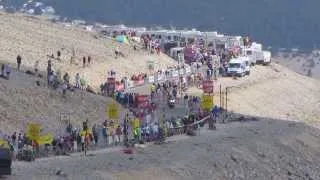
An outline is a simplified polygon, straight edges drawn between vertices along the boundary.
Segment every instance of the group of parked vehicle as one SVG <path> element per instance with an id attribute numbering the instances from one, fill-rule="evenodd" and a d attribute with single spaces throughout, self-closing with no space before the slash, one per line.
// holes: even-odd
<path id="1" fill-rule="evenodd" d="M 227 71 L 227 75 L 230 76 L 237 76 L 242 77 L 246 75 L 250 75 L 251 66 L 253 66 L 257 64 L 268 65 L 271 63 L 271 52 L 267 51 L 262 51 L 261 49 L 249 48 L 244 50 L 244 56 L 240 56 L 236 58 L 233 58 L 229 61 Z"/>

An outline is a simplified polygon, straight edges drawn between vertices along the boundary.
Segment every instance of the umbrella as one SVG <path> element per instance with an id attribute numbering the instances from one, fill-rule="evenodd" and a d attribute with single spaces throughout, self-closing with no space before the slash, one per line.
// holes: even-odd
<path id="1" fill-rule="evenodd" d="M 128 44 L 129 43 L 127 37 L 123 35 L 120 35 L 116 37 L 116 41 L 117 41 L 121 43 L 127 43 Z"/>

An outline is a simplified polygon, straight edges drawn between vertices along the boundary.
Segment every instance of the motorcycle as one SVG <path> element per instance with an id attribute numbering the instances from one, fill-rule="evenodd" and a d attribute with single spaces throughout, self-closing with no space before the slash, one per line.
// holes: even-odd
<path id="1" fill-rule="evenodd" d="M 175 100 L 172 96 L 168 101 L 168 104 L 169 108 L 174 108 L 175 106 Z"/>

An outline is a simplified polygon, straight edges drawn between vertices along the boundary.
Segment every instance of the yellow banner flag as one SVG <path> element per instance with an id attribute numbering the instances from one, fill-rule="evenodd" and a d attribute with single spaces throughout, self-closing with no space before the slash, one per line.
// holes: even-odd
<path id="1" fill-rule="evenodd" d="M 119 109 L 117 104 L 116 103 L 112 103 L 108 108 L 107 110 L 109 118 L 112 119 L 117 120 L 119 117 Z"/>
<path id="2" fill-rule="evenodd" d="M 29 123 L 27 129 L 28 129 L 27 132 L 27 137 L 31 139 L 32 140 L 36 141 L 39 140 L 40 137 L 41 125 L 36 123 Z"/>
<path id="3" fill-rule="evenodd" d="M 5 140 L 0 140 L 0 146 L 1 148 L 10 149 L 8 142 Z"/>
<path id="4" fill-rule="evenodd" d="M 52 134 L 48 134 L 46 135 L 40 136 L 38 140 L 37 141 L 40 145 L 51 144 L 54 138 Z"/>
<path id="5" fill-rule="evenodd" d="M 207 110 L 211 110 L 213 108 L 214 102 L 214 96 L 210 95 L 203 95 L 202 98 L 202 108 L 206 109 Z"/>

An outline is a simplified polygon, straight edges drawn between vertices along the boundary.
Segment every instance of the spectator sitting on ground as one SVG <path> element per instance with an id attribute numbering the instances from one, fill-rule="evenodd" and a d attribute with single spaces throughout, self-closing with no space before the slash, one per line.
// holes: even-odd
<path id="1" fill-rule="evenodd" d="M 86 89 L 87 92 L 94 94 L 96 94 L 96 93 L 90 85 L 88 85 Z"/>
<path id="2" fill-rule="evenodd" d="M 70 77 L 68 73 L 65 73 L 65 75 L 63 77 L 64 82 L 68 84 L 68 87 L 70 82 Z"/>
<path id="3" fill-rule="evenodd" d="M 18 55 L 17 58 L 17 70 L 20 71 L 21 63 L 22 63 L 22 59 L 20 55 Z"/>

